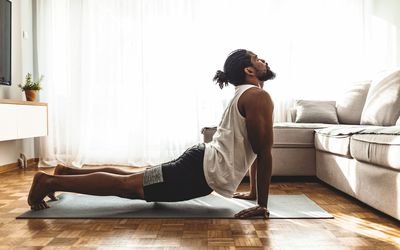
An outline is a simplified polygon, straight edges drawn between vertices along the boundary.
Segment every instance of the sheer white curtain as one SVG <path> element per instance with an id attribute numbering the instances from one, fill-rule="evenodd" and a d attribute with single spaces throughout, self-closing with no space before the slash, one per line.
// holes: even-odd
<path id="1" fill-rule="evenodd" d="M 268 0 L 94 0 L 37 0 L 37 36 L 38 72 L 45 75 L 44 89 L 41 93 L 41 100 L 49 103 L 49 136 L 41 140 L 42 165 L 54 165 L 60 162 L 74 165 L 107 163 L 111 164 L 138 165 L 158 164 L 176 157 L 188 147 L 201 141 L 200 128 L 216 125 L 233 91 L 232 86 L 221 91 L 211 80 L 216 70 L 221 69 L 228 53 L 237 48 L 251 49 L 265 59 L 277 74 L 276 80 L 267 83 L 266 89 L 272 94 L 276 106 L 275 121 L 284 121 L 287 116 L 287 108 L 296 97 L 319 97 L 352 79 L 362 76 L 374 69 L 387 66 L 390 53 L 374 62 L 367 61 L 372 46 L 377 46 L 390 35 L 390 27 L 383 24 L 388 30 L 384 31 L 382 40 L 378 39 L 371 45 L 369 34 L 372 26 L 368 1 L 358 0 L 307 0 L 303 1 L 287 0 L 278 1 Z"/>
<path id="2" fill-rule="evenodd" d="M 355 81 L 368 80 L 372 79 L 377 72 L 400 65 L 400 58 L 396 55 L 400 42 L 396 30 L 400 30 L 395 24 L 376 14 L 377 1 L 371 0 L 304 0 L 300 1 L 288 0 L 274 1 L 268 17 L 268 28 L 272 28 L 269 33 L 272 37 L 272 45 L 266 53 L 272 53 L 270 60 L 278 74 L 276 81 L 269 83 L 267 88 L 271 93 L 276 105 L 275 114 L 275 122 L 291 120 L 288 107 L 292 107 L 296 99 L 304 99 L 335 100 L 349 84 Z"/>

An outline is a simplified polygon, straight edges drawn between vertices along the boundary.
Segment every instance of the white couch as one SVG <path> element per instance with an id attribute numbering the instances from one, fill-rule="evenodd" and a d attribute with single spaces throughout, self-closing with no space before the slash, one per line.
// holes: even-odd
<path id="1" fill-rule="evenodd" d="M 372 81 L 363 82 L 352 85 L 343 95 L 341 99 L 334 102 L 319 101 L 298 101 L 293 113 L 293 122 L 274 124 L 273 167 L 272 175 L 277 176 L 314 176 L 326 183 L 393 217 L 400 220 L 400 70 L 394 70 L 378 76 Z M 203 133 L 205 142 L 210 141 L 216 128 L 204 128 Z"/>
<path id="2" fill-rule="evenodd" d="M 377 128 L 366 128 L 357 132 L 340 131 L 344 128 L 332 128 L 317 130 L 315 137 L 316 159 L 316 176 L 321 180 L 371 206 L 400 220 L 400 126 L 395 127 Z"/>

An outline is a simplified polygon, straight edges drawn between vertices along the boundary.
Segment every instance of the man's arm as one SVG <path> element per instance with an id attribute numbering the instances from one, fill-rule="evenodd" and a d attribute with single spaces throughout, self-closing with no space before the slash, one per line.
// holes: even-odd
<path id="1" fill-rule="evenodd" d="M 266 154 L 258 154 L 257 159 L 257 166 L 259 166 L 257 169 L 257 199 L 258 205 L 267 208 L 268 203 L 269 189 L 271 179 L 272 167 L 272 160 L 271 149 L 267 149 L 265 153 Z"/>
<path id="2" fill-rule="evenodd" d="M 257 154 L 256 186 L 257 194 L 257 202 L 259 206 L 244 210 L 237 214 L 236 216 L 240 218 L 244 218 L 256 215 L 262 215 L 267 218 L 269 212 L 267 209 L 269 188 L 272 169 L 272 161 L 271 150 L 273 142 L 273 122 L 272 118 L 273 108 L 273 104 L 271 99 L 267 92 L 259 89 L 252 89 L 252 91 L 247 94 L 242 103 L 243 107 L 244 115 L 246 119 L 246 125 L 249 141 L 252 147 L 253 152 Z"/>
<path id="3" fill-rule="evenodd" d="M 248 192 L 238 192 L 234 193 L 233 198 L 238 198 L 248 200 L 255 200 L 257 196 L 256 181 L 257 164 L 257 160 L 256 159 L 250 168 L 250 176 L 249 174 L 250 180 L 250 191 Z"/>

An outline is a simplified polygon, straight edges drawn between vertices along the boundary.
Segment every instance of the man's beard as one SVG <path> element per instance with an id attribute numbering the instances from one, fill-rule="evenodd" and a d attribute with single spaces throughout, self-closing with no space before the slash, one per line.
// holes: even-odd
<path id="1" fill-rule="evenodd" d="M 266 72 L 262 72 L 262 73 L 257 75 L 257 78 L 261 81 L 265 81 L 270 80 L 275 78 L 276 74 L 272 71 L 268 69 Z"/>

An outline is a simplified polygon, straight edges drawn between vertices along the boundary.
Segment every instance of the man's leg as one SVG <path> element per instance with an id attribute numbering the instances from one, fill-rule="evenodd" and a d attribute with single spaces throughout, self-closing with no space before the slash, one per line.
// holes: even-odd
<path id="1" fill-rule="evenodd" d="M 77 175 L 94 173 L 98 172 L 102 172 L 115 174 L 122 175 L 128 175 L 135 174 L 142 171 L 132 171 L 109 167 L 85 168 L 74 168 L 61 165 L 57 165 L 54 171 L 54 175 Z"/>
<path id="2" fill-rule="evenodd" d="M 116 196 L 133 199 L 144 199 L 143 186 L 143 173 L 140 173 L 128 175 L 119 175 L 101 172 L 81 175 L 63 176 L 62 175 L 56 176 L 48 175 L 42 172 L 38 172 L 34 177 L 30 192 L 28 198 L 28 203 L 33 210 L 39 210 L 48 207 L 44 200 L 43 200 L 45 196 L 56 191 L 62 191 L 79 193 L 102 196 Z"/>
<path id="3" fill-rule="evenodd" d="M 74 168 L 61 165 L 57 165 L 54 171 L 54 175 L 76 175 L 89 174 L 93 173 L 102 172 L 121 175 L 128 175 L 135 174 L 143 172 L 144 171 L 132 171 L 124 170 L 117 168 L 106 167 L 92 168 L 85 169 L 79 168 Z M 52 201 L 54 201 L 58 200 L 55 195 L 55 192 L 52 192 L 47 195 Z"/>
<path id="4" fill-rule="evenodd" d="M 250 192 L 235 192 L 233 198 L 237 198 L 249 200 L 254 200 L 258 197 L 256 197 L 257 193 L 256 188 L 256 179 L 257 163 L 258 162 L 254 161 L 250 168 Z"/>

